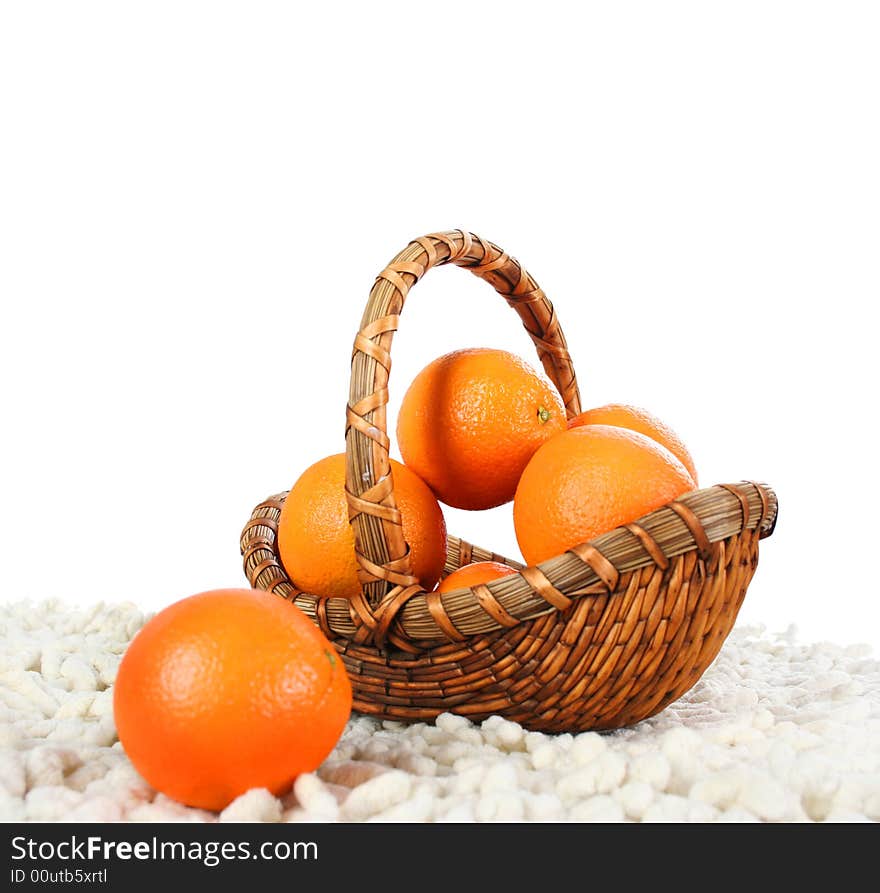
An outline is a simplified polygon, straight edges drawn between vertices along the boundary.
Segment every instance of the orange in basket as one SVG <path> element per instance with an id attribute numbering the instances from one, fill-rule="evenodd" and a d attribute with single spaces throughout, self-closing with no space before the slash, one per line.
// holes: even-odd
<path id="1" fill-rule="evenodd" d="M 566 428 L 565 412 L 553 385 L 520 358 L 508 352 L 484 347 L 454 351 L 436 359 L 419 372 L 405 394 L 398 413 L 397 437 L 403 461 L 425 481 L 443 503 L 466 510 L 486 510 L 512 501 L 521 473 L 538 447 Z"/>
<path id="2" fill-rule="evenodd" d="M 643 408 L 624 404 L 614 403 L 585 411 L 568 421 L 568 428 L 574 428 L 588 425 L 601 424 L 622 427 L 642 434 L 656 441 L 669 450 L 680 460 L 692 477 L 694 484 L 698 485 L 698 476 L 695 464 L 689 451 L 676 432 L 655 416 Z"/>
<path id="3" fill-rule="evenodd" d="M 496 561 L 482 561 L 471 563 L 459 568 L 440 581 L 436 589 L 440 592 L 448 592 L 461 588 L 469 588 L 484 584 L 496 579 L 516 573 L 515 569 Z"/>
<path id="4" fill-rule="evenodd" d="M 695 489 L 693 478 L 677 458 L 657 442 L 634 431 L 610 425 L 588 425 L 564 432 L 543 445 L 534 455 L 524 471 L 515 495 L 513 515 L 518 544 L 525 560 L 533 565 L 544 561 L 652 510 Z"/>
<path id="5" fill-rule="evenodd" d="M 345 455 L 339 454 L 323 458 L 310 466 L 301 474 L 288 494 L 278 521 L 277 542 L 280 558 L 292 580 L 318 595 L 354 598 L 360 591 L 353 535 L 348 516 L 349 510 L 345 494 Z M 446 548 L 446 527 L 441 508 L 427 485 L 407 467 L 392 459 L 390 463 L 404 532 L 410 547 L 412 571 L 422 585 L 431 590 L 444 570 Z"/>

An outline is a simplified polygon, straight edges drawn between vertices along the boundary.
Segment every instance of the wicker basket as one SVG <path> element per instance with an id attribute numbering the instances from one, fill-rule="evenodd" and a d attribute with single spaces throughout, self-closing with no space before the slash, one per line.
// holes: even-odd
<path id="1" fill-rule="evenodd" d="M 445 574 L 476 559 L 502 561 L 519 572 L 486 584 L 441 594 L 425 592 L 411 574 L 390 472 L 386 413 L 391 343 L 408 290 L 433 266 L 448 263 L 466 268 L 491 284 L 519 314 L 546 371 L 559 390 L 569 417 L 580 412 L 579 391 L 563 333 L 550 301 L 521 265 L 496 245 L 459 230 L 425 236 L 410 243 L 376 278 L 354 344 L 346 431 L 347 493 L 363 589 L 358 599 L 322 598 L 295 589 L 276 554 L 276 530 L 285 492 L 257 505 L 240 538 L 245 572 L 252 586 L 289 598 L 318 624 L 339 651 L 353 683 L 355 710 L 392 720 L 430 720 L 445 710 L 480 720 L 496 713 L 537 731 L 576 731 L 628 726 L 657 713 L 692 687 L 713 660 L 733 625 L 757 564 L 759 539 L 771 535 L 777 514 L 777 499 L 771 488 L 751 481 L 699 489 L 637 520 L 530 568 L 450 536 Z"/>

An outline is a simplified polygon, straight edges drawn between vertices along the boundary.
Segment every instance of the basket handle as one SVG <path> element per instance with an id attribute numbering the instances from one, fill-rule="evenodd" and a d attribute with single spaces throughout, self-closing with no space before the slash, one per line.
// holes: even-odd
<path id="1" fill-rule="evenodd" d="M 411 287 L 432 267 L 450 263 L 466 268 L 489 283 L 517 311 L 535 346 L 544 369 L 559 391 L 569 419 L 580 412 L 580 399 L 575 373 L 563 333 L 550 301 L 528 272 L 498 246 L 462 229 L 426 235 L 410 242 L 377 277 L 370 293 L 353 348 L 346 430 L 346 491 L 365 606 L 353 604 L 354 610 L 375 608 L 393 590 L 420 586 L 412 574 L 408 547 L 403 536 L 400 513 L 397 509 L 390 470 L 386 413 L 391 345 L 405 299 Z"/>

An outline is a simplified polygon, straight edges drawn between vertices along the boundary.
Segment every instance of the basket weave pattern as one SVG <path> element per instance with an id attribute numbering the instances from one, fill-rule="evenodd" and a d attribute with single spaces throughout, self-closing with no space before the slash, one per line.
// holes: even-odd
<path id="1" fill-rule="evenodd" d="M 391 343 L 408 290 L 433 266 L 449 262 L 467 268 L 490 283 L 518 313 L 537 350 L 540 361 L 561 394 L 569 418 L 581 411 L 577 381 L 561 327 L 549 299 L 520 264 L 495 245 L 459 229 L 413 240 L 376 278 L 354 343 L 346 433 L 346 490 L 363 593 L 357 599 L 322 598 L 296 590 L 277 555 L 276 527 L 286 493 L 270 497 L 255 508 L 240 537 L 245 573 L 252 586 L 287 597 L 313 618 L 339 651 L 353 683 L 355 710 L 393 719 L 428 720 L 447 710 L 479 719 L 497 713 L 538 731 L 572 731 L 621 727 L 651 716 L 689 689 L 711 663 L 733 625 L 758 561 L 758 540 L 772 533 L 777 513 L 776 496 L 767 485 L 745 482 L 699 489 L 631 523 L 530 568 L 450 536 L 445 574 L 476 560 L 497 560 L 516 568 L 519 573 L 478 586 L 442 594 L 425 592 L 412 575 L 390 471 L 386 415 Z"/>

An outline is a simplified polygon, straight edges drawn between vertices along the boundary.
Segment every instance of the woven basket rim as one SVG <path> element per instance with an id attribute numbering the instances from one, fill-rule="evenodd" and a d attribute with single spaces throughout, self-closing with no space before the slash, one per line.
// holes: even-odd
<path id="1" fill-rule="evenodd" d="M 688 552 L 697 552 L 701 561 L 712 562 L 713 546 L 751 530 L 761 539 L 772 535 L 779 511 L 776 493 L 768 484 L 746 481 L 696 489 L 638 519 L 531 567 L 450 536 L 450 551 L 466 549 L 473 560 L 497 560 L 515 568 L 519 572 L 478 587 L 457 589 L 442 594 L 426 592 L 421 586 L 393 588 L 375 610 L 358 600 L 314 595 L 295 588 L 277 553 L 277 523 L 286 490 L 258 504 L 243 529 L 240 544 L 246 574 L 253 586 L 283 595 L 317 622 L 328 635 L 361 643 L 372 641 L 380 648 L 389 643 L 404 651 L 418 652 L 442 642 L 466 642 L 564 608 L 567 601 L 615 591 L 619 576 L 658 566 Z"/>

